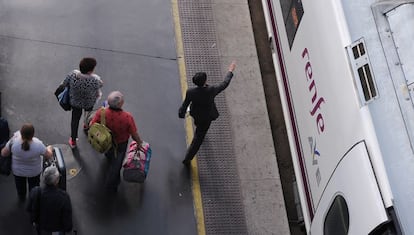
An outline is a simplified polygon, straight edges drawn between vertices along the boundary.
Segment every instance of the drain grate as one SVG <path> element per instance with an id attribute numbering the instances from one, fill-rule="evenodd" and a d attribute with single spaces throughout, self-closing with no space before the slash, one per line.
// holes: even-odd
<path id="1" fill-rule="evenodd" d="M 216 102 L 221 116 L 213 122 L 207 135 L 198 153 L 199 178 L 201 191 L 204 214 L 206 234 L 247 234 L 247 230 L 243 207 L 239 180 L 231 136 L 230 121 L 224 95 L 225 92 L 216 97 Z M 217 84 L 223 80 L 224 75 L 221 71 L 219 53 L 216 47 L 217 41 L 212 9 L 212 5 L 210 0 L 191 1 L 182 0 L 178 0 L 178 4 L 180 17 L 184 49 L 185 60 L 187 72 L 187 81 L 189 86 L 193 86 L 191 79 L 194 74 L 201 71 L 206 72 L 209 84 Z"/>

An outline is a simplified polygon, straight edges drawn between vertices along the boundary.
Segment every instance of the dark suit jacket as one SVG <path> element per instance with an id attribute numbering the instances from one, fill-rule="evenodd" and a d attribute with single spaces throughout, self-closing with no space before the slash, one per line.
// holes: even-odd
<path id="1" fill-rule="evenodd" d="M 224 81 L 219 84 L 215 85 L 207 85 L 203 87 L 196 87 L 188 89 L 186 93 L 186 96 L 179 110 L 179 117 L 184 118 L 187 107 L 190 105 L 190 114 L 194 119 L 196 123 L 198 122 L 209 121 L 217 119 L 219 115 L 218 111 L 215 104 L 214 99 L 221 91 L 228 87 L 233 76 L 233 73 L 229 71 L 225 76 Z"/>
<path id="2" fill-rule="evenodd" d="M 31 190 L 29 199 L 26 210 L 30 213 L 32 222 L 36 222 L 40 230 L 51 232 L 56 231 L 63 231 L 68 232 L 72 230 L 72 207 L 70 199 L 68 194 L 64 191 L 56 187 L 52 186 L 47 186 L 44 188 L 37 186 Z"/>

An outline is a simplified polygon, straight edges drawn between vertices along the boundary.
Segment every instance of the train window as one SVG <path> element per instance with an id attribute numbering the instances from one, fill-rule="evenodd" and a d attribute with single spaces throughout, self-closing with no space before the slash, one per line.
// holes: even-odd
<path id="1" fill-rule="evenodd" d="M 346 235 L 348 234 L 349 226 L 349 213 L 347 204 L 345 200 L 342 196 L 339 195 L 335 197 L 335 198 L 329 209 L 329 210 L 325 218 L 324 225 L 324 235 Z"/>
<path id="2" fill-rule="evenodd" d="M 284 22 L 286 31 L 288 38 L 290 48 L 292 47 L 293 41 L 298 27 L 301 21 L 304 11 L 301 0 L 280 0 L 280 3 L 283 15 Z"/>
<path id="3" fill-rule="evenodd" d="M 355 83 L 360 95 L 360 100 L 362 104 L 366 104 L 370 101 L 375 99 L 378 95 L 376 86 L 374 78 L 372 72 L 368 55 L 363 37 L 355 42 L 351 45 L 347 47 L 352 69 L 354 73 L 356 83 Z"/>

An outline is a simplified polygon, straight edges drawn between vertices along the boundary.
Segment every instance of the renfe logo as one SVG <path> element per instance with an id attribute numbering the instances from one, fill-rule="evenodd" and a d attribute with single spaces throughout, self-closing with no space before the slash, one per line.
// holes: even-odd
<path id="1" fill-rule="evenodd" d="M 318 97 L 317 89 L 315 80 L 313 78 L 312 66 L 311 66 L 309 53 L 307 48 L 305 48 L 302 53 L 302 58 L 306 59 L 305 72 L 306 77 L 309 85 L 308 88 L 312 96 L 312 91 L 313 93 L 311 100 L 313 108 L 310 111 L 311 116 L 315 118 L 318 134 L 322 134 L 320 133 L 323 132 L 325 128 L 324 121 L 321 109 L 321 104 L 326 102 L 325 101 L 323 97 Z"/>

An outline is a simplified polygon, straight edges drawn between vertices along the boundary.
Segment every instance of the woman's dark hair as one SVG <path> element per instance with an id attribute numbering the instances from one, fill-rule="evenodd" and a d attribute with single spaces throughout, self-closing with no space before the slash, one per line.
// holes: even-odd
<path id="1" fill-rule="evenodd" d="M 192 79 L 193 83 L 199 87 L 205 86 L 204 85 L 206 82 L 207 76 L 205 72 L 197 72 L 193 77 Z"/>
<path id="2" fill-rule="evenodd" d="M 30 149 L 30 145 L 29 141 L 31 141 L 34 136 L 34 129 L 33 125 L 29 123 L 25 123 L 21 128 L 20 132 L 23 142 L 21 146 L 21 147 L 24 151 L 28 151 Z"/>
<path id="3" fill-rule="evenodd" d="M 79 66 L 80 72 L 83 74 L 85 74 L 89 72 L 94 70 L 94 69 L 97 64 L 97 62 L 95 58 L 91 58 L 85 57 L 87 58 L 84 58 L 80 61 Z"/>

